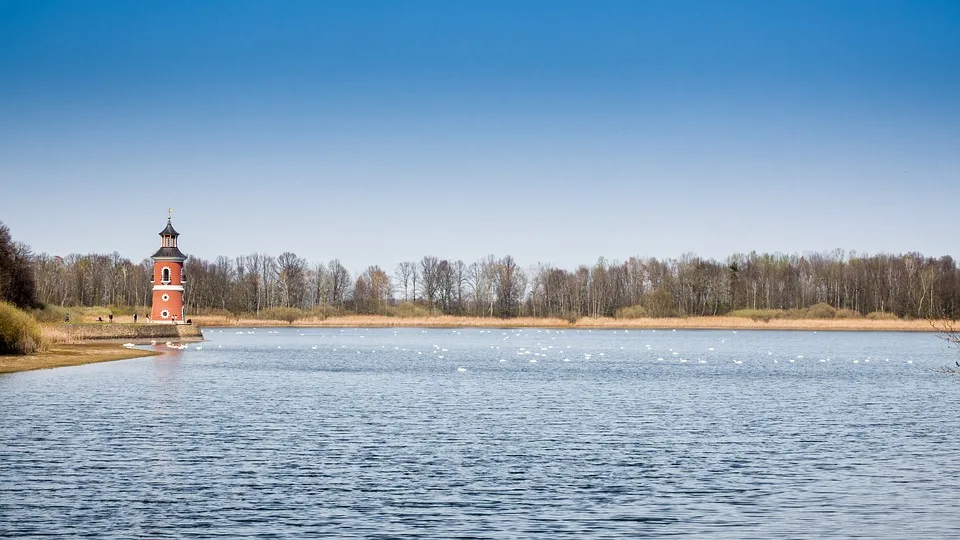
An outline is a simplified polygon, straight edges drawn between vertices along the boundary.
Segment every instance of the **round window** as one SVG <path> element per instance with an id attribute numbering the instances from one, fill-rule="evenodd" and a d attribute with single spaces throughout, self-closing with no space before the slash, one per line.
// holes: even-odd
<path id="1" fill-rule="evenodd" d="M 161 297 L 162 301 L 166 302 L 169 300 L 170 296 L 167 294 L 163 294 Z"/>
<path id="2" fill-rule="evenodd" d="M 169 318 L 170 314 L 168 310 L 162 310 L 160 314 L 161 318 L 165 319 Z"/>

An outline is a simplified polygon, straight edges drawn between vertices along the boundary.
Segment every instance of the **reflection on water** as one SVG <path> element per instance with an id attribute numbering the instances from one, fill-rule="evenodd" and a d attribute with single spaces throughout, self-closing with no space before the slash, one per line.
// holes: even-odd
<path id="1" fill-rule="evenodd" d="M 690 331 L 611 331 L 356 329 L 209 329 L 205 345 L 160 357 L 0 376 L 0 536 L 44 535 L 113 537 L 378 536 L 572 538 L 630 536 L 947 538 L 960 534 L 954 498 L 960 491 L 959 379 L 933 372 L 956 356 L 930 334 Z"/>

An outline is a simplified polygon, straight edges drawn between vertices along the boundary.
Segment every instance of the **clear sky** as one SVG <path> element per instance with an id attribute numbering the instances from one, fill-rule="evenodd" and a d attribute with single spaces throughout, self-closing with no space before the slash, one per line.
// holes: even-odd
<path id="1" fill-rule="evenodd" d="M 686 252 L 717 258 L 749 250 L 794 253 L 843 249 L 866 253 L 919 251 L 929 256 L 958 255 L 957 219 L 960 196 L 960 1 L 823 1 L 344 1 L 0 2 L 0 220 L 36 251 L 54 254 L 114 252 L 138 261 L 154 252 L 170 206 L 184 252 L 205 258 L 291 251 L 314 262 L 338 257 L 354 272 L 376 263 L 387 269 L 428 254 L 470 262 L 487 254 L 512 255 L 523 265 L 544 261 L 565 267 L 634 255 L 674 258 Z"/>

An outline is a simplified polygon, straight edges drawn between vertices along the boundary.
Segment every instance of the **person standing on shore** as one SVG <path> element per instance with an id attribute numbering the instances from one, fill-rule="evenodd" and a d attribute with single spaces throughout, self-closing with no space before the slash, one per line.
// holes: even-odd
<path id="1" fill-rule="evenodd" d="M 138 315 L 135 313 L 134 312 L 133 318 L 133 322 L 136 323 L 137 323 Z"/>
<path id="2" fill-rule="evenodd" d="M 108 314 L 108 319 L 111 324 L 113 321 L 113 314 L 111 313 Z"/>

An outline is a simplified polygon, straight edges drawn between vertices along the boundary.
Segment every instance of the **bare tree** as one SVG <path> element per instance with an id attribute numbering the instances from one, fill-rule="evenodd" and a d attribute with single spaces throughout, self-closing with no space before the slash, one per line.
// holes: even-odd
<path id="1" fill-rule="evenodd" d="M 431 308 L 435 306 L 435 301 L 438 291 L 439 278 L 438 273 L 439 260 L 435 256 L 423 256 L 419 266 L 422 283 L 422 287 L 421 291 L 423 297 Z"/>
<path id="2" fill-rule="evenodd" d="M 388 275 L 378 266 L 371 266 L 357 279 L 354 294 L 354 298 L 358 312 L 364 313 L 383 314 L 390 298 L 391 283 Z"/>
<path id="3" fill-rule="evenodd" d="M 0 300 L 6 300 L 19 307 L 24 308 L 37 306 L 37 289 L 35 271 L 33 267 L 33 257 L 30 249 L 26 244 L 14 241 L 7 226 L 0 222 Z"/>
<path id="4" fill-rule="evenodd" d="M 468 274 L 467 266 L 462 260 L 458 260 L 451 264 L 451 269 L 454 281 L 454 313 L 461 314 L 466 310 Z"/>
<path id="5" fill-rule="evenodd" d="M 338 310 L 342 310 L 345 302 L 349 295 L 349 285 L 350 275 L 346 268 L 340 263 L 339 259 L 333 259 L 328 264 L 328 277 L 330 281 L 330 301 Z"/>
<path id="6" fill-rule="evenodd" d="M 305 275 L 308 262 L 291 252 L 284 252 L 276 259 L 275 274 L 279 296 L 279 305 L 283 307 L 303 307 L 306 287 Z"/>
<path id="7" fill-rule="evenodd" d="M 497 265 L 493 255 L 489 255 L 470 265 L 467 270 L 469 287 L 471 288 L 474 302 L 474 314 L 478 316 L 494 316 L 495 288 L 497 273 Z"/>
<path id="8" fill-rule="evenodd" d="M 328 305 L 330 298 L 330 292 L 328 274 L 326 267 L 321 263 L 317 263 L 314 267 L 312 274 L 312 283 L 314 306 L 324 308 Z"/>
<path id="9" fill-rule="evenodd" d="M 414 286 L 415 284 L 415 273 L 416 265 L 412 262 L 402 262 L 397 265 L 395 272 L 398 286 L 403 286 L 403 297 L 404 301 L 410 301 L 410 290 L 411 280 L 414 280 Z"/>
<path id="10" fill-rule="evenodd" d="M 520 305 L 526 285 L 526 279 L 522 270 L 510 255 L 500 258 L 497 265 L 496 292 L 497 316 L 501 318 L 514 317 L 518 315 Z"/>

